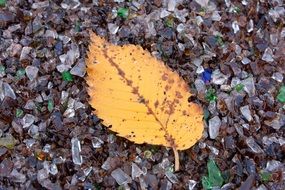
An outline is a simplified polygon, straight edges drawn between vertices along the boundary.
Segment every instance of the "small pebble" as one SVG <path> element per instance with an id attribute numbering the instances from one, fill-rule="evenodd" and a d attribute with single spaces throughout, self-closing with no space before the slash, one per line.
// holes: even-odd
<path id="1" fill-rule="evenodd" d="M 33 80 L 37 77 L 39 69 L 37 67 L 31 66 L 27 66 L 25 70 L 26 72 L 27 77 L 32 81 Z"/>
<path id="2" fill-rule="evenodd" d="M 221 125 L 221 121 L 219 117 L 217 116 L 214 117 L 209 120 L 209 134 L 211 139 L 215 139 L 219 134 L 220 127 Z"/>

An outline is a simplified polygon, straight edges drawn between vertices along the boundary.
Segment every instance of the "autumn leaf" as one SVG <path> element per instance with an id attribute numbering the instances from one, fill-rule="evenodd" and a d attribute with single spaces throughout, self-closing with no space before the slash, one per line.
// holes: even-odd
<path id="1" fill-rule="evenodd" d="M 117 133 L 117 135 L 139 144 L 145 143 L 170 147 L 174 150 L 175 158 L 175 170 L 179 169 L 178 150 L 184 150 L 190 148 L 201 138 L 203 130 L 203 113 L 201 107 L 194 103 L 188 102 L 188 98 L 191 96 L 187 84 L 177 73 L 173 71 L 162 62 L 153 57 L 150 53 L 139 46 L 131 45 L 117 46 L 109 43 L 92 32 L 88 55 L 86 61 L 88 75 L 86 79 L 88 86 L 88 93 L 90 96 L 90 104 L 95 109 L 94 113 L 103 120 L 103 124 L 110 127 L 111 130 Z"/>

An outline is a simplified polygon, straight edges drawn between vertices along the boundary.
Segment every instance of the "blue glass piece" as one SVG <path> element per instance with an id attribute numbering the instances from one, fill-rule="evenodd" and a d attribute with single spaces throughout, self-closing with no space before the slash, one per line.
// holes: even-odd
<path id="1" fill-rule="evenodd" d="M 211 80 L 212 70 L 207 68 L 207 70 L 206 68 L 202 74 L 202 76 L 201 76 L 203 81 L 206 83 L 210 82 Z"/>

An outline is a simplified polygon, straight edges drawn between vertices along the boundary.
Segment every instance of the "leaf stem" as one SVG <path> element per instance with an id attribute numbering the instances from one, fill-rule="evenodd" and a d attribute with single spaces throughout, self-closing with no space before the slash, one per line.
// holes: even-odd
<path id="1" fill-rule="evenodd" d="M 179 163 L 179 155 L 177 149 L 173 147 L 173 149 L 175 160 L 175 171 L 179 171 L 180 164 Z"/>

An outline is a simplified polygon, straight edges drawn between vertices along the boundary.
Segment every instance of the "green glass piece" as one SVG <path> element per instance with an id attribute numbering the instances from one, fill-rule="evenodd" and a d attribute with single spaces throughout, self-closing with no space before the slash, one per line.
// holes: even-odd
<path id="1" fill-rule="evenodd" d="M 62 77 L 64 81 L 68 81 L 69 82 L 73 81 L 73 77 L 69 71 L 65 71 L 63 72 L 62 73 Z"/>
<path id="2" fill-rule="evenodd" d="M 238 14 L 242 11 L 241 10 L 240 8 L 236 6 L 236 7 L 233 8 L 233 12 Z"/>
<path id="3" fill-rule="evenodd" d="M 5 74 L 5 67 L 2 65 L 0 65 L 0 77 L 3 77 Z"/>
<path id="4" fill-rule="evenodd" d="M 268 182 L 270 180 L 271 176 L 271 174 L 269 172 L 263 171 L 260 173 L 261 180 L 264 182 Z"/>
<path id="5" fill-rule="evenodd" d="M 167 27 L 171 27 L 172 28 L 174 24 L 174 21 L 172 17 L 168 17 L 165 21 L 165 24 Z"/>
<path id="6" fill-rule="evenodd" d="M 159 147 L 154 145 L 150 145 L 150 146 L 149 150 L 154 154 L 159 151 Z"/>
<path id="7" fill-rule="evenodd" d="M 175 172 L 174 169 L 174 164 L 169 165 L 171 166 L 165 168 L 165 171 L 168 172 L 174 173 Z"/>
<path id="8" fill-rule="evenodd" d="M 99 184 L 95 183 L 96 184 L 93 184 L 95 188 L 95 190 L 101 190 L 101 186 Z"/>
<path id="9" fill-rule="evenodd" d="M 210 159 L 207 164 L 208 174 L 208 176 L 203 176 L 202 181 L 203 188 L 207 190 L 207 189 L 211 189 L 215 187 L 221 187 L 223 185 L 224 181 L 222 174 L 220 170 L 216 164 L 214 160 Z"/>
<path id="10" fill-rule="evenodd" d="M 220 170 L 216 164 L 214 160 L 213 161 L 212 159 L 208 161 L 207 165 L 208 171 L 208 175 L 211 183 L 215 186 L 221 187 L 223 184 L 224 180 L 222 176 L 222 174 Z"/>
<path id="11" fill-rule="evenodd" d="M 16 117 L 18 117 L 19 119 L 19 117 L 23 116 L 24 112 L 22 109 L 18 109 L 17 107 L 16 112 Z"/>
<path id="12" fill-rule="evenodd" d="M 203 15 L 204 15 L 207 10 L 207 8 L 205 7 L 201 7 L 200 12 L 199 13 Z"/>
<path id="13" fill-rule="evenodd" d="M 6 137 L 1 137 L 0 140 L 0 146 L 3 146 L 9 149 L 13 149 L 16 143 L 16 139 L 11 135 L 7 135 Z"/>
<path id="14" fill-rule="evenodd" d="M 6 2 L 6 0 L 0 0 L 0 6 L 5 6 Z"/>
<path id="15" fill-rule="evenodd" d="M 2 65 L 0 65 L 0 73 L 6 72 L 5 71 L 5 67 Z M 0 0 L 0 1 L 1 1 L 2 0 Z"/>
<path id="16" fill-rule="evenodd" d="M 212 186 L 210 182 L 208 177 L 204 176 L 202 178 L 202 183 L 203 189 L 208 190 L 212 189 Z"/>
<path id="17" fill-rule="evenodd" d="M 25 74 L 25 69 L 19 69 L 18 71 L 17 69 L 16 75 L 16 79 L 20 80 L 20 79 L 24 78 Z"/>
<path id="18" fill-rule="evenodd" d="M 242 90 L 243 90 L 243 89 L 245 85 L 241 83 L 240 83 L 236 85 L 235 88 L 236 91 L 239 92 Z"/>
<path id="19" fill-rule="evenodd" d="M 119 8 L 117 12 L 117 14 L 118 16 L 123 18 L 127 18 L 129 14 L 129 10 L 126 8 Z"/>
<path id="20" fill-rule="evenodd" d="M 48 111 L 51 112 L 52 112 L 52 111 L 54 107 L 54 103 L 52 99 L 51 99 L 49 100 L 48 101 Z"/>
<path id="21" fill-rule="evenodd" d="M 222 173 L 222 178 L 224 179 L 224 183 L 228 183 L 230 179 L 231 175 L 230 170 L 227 170 Z"/>
<path id="22" fill-rule="evenodd" d="M 216 101 L 217 99 L 216 93 L 215 89 L 211 88 L 209 88 L 206 93 L 205 98 L 207 101 Z"/>
<path id="23" fill-rule="evenodd" d="M 125 187 L 122 185 L 118 187 L 117 190 L 125 190 Z"/>
<path id="24" fill-rule="evenodd" d="M 146 150 L 145 152 L 144 150 L 144 157 L 146 157 L 148 159 L 152 157 L 152 152 L 150 150 Z"/>
<path id="25" fill-rule="evenodd" d="M 39 111 L 41 111 L 42 108 L 40 103 L 36 102 L 35 103 L 36 109 Z"/>
<path id="26" fill-rule="evenodd" d="M 210 115 L 210 113 L 208 109 L 204 109 L 204 120 L 208 121 L 207 120 L 209 119 Z"/>
<path id="27" fill-rule="evenodd" d="M 277 96 L 277 100 L 282 103 L 285 103 L 285 86 L 282 86 L 279 91 L 278 95 Z"/>
<path id="28" fill-rule="evenodd" d="M 216 42 L 219 46 L 223 46 L 224 44 L 222 37 L 220 35 L 216 35 L 218 36 L 215 36 Z"/>
<path id="29" fill-rule="evenodd" d="M 76 32 L 80 32 L 81 30 L 81 23 L 78 21 L 76 21 L 75 26 L 75 30 Z"/>

